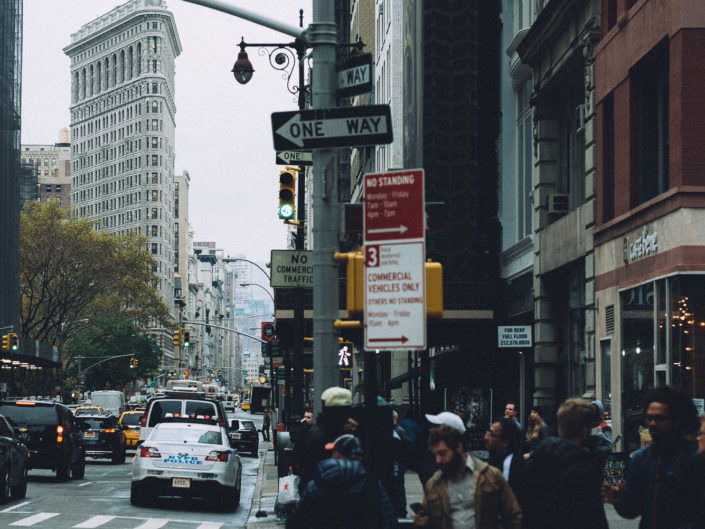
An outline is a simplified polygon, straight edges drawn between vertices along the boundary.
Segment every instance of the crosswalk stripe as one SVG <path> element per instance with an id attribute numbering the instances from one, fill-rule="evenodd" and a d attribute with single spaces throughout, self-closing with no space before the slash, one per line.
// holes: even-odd
<path id="1" fill-rule="evenodd" d="M 169 521 L 168 519 L 150 519 L 143 523 L 134 529 L 158 529 L 165 526 Z"/>
<path id="2" fill-rule="evenodd" d="M 77 486 L 82 487 L 87 486 L 94 483 L 90 481 L 83 483 Z"/>
<path id="3" fill-rule="evenodd" d="M 5 513 L 10 512 L 13 510 L 28 504 L 30 503 L 29 501 L 25 501 L 25 502 L 20 503 L 7 508 L 0 511 L 0 513 Z"/>
<path id="4" fill-rule="evenodd" d="M 82 528 L 89 529 L 98 527 L 103 524 L 107 523 L 115 518 L 115 516 L 105 515 L 96 515 L 83 522 L 79 524 L 74 526 L 74 528 Z"/>
<path id="5" fill-rule="evenodd" d="M 219 529 L 222 527 L 222 523 L 214 522 L 204 522 L 195 529 Z"/>
<path id="6" fill-rule="evenodd" d="M 22 526 L 26 527 L 34 525 L 48 519 L 59 515 L 61 513 L 55 513 L 46 512 L 40 513 L 18 520 L 8 525 L 15 526 Z"/>

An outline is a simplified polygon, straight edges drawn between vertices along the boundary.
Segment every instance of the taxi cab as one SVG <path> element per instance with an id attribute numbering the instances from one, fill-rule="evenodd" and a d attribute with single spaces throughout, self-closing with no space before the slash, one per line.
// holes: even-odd
<path id="1" fill-rule="evenodd" d="M 126 448 L 135 448 L 139 439 L 140 425 L 140 420 L 144 412 L 142 411 L 126 411 L 121 414 L 119 421 L 120 426 L 124 431 L 126 438 Z"/>
<path id="2" fill-rule="evenodd" d="M 75 416 L 86 415 L 102 415 L 104 412 L 100 406 L 83 405 L 73 409 L 73 413 Z"/>
<path id="3" fill-rule="evenodd" d="M 250 410 L 250 402 L 248 401 L 243 401 L 241 405 L 241 409 L 245 411 Z"/>

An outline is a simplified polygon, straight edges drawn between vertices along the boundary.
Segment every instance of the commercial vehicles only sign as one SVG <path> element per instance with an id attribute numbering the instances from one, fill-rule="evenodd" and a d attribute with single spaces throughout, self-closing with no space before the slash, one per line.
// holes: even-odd
<path id="1" fill-rule="evenodd" d="M 532 347 L 532 337 L 531 326 L 498 326 L 498 347 L 503 348 L 509 348 Z"/>
<path id="2" fill-rule="evenodd" d="M 365 291 L 365 347 L 369 349 L 422 349 L 426 347 L 426 312 L 424 204 L 423 170 L 416 169 L 364 175 L 365 199 L 363 205 L 363 226 L 365 253 L 364 287 Z"/>
<path id="3" fill-rule="evenodd" d="M 304 250 L 271 250 L 271 278 L 270 285 L 273 287 L 303 287 L 312 288 L 313 284 L 313 252 Z"/>

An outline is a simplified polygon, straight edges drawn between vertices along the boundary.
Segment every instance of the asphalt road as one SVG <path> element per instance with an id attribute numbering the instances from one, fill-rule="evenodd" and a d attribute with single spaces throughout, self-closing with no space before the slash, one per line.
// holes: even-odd
<path id="1" fill-rule="evenodd" d="M 134 452 L 128 452 L 128 458 L 125 464 L 115 466 L 106 460 L 88 458 L 84 479 L 58 483 L 53 472 L 41 470 L 30 471 L 26 498 L 0 505 L 0 527 L 30 527 L 39 529 L 90 528 L 114 529 L 240 529 L 246 525 L 257 477 L 259 459 L 243 455 L 241 461 L 243 466 L 241 503 L 235 512 L 222 512 L 216 501 L 205 499 L 159 498 L 152 506 L 145 508 L 131 506 L 129 499 L 132 456 Z M 261 425 L 261 416 L 253 416 L 246 412 L 239 411 L 231 416 L 235 418 L 250 419 Z M 260 451 L 268 449 L 262 442 Z"/>

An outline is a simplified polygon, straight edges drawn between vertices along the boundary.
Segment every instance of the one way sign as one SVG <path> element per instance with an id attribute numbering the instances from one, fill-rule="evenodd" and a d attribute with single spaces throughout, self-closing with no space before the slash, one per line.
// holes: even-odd
<path id="1" fill-rule="evenodd" d="M 275 150 L 304 150 L 353 146 L 373 145 L 391 143 L 393 138 L 391 120 L 390 105 L 370 105 L 366 106 L 272 113 L 272 122 Z"/>

